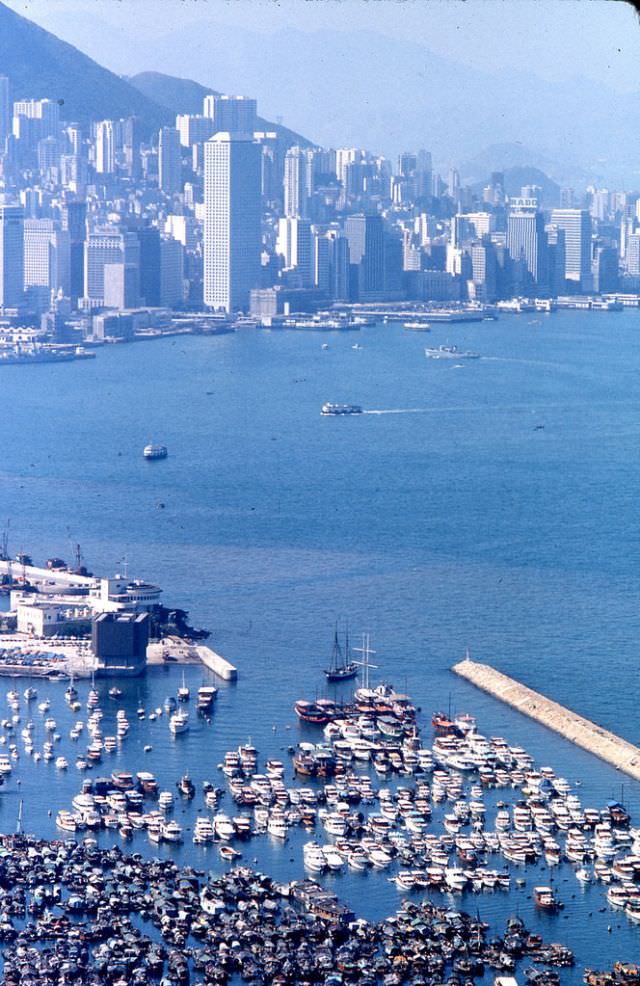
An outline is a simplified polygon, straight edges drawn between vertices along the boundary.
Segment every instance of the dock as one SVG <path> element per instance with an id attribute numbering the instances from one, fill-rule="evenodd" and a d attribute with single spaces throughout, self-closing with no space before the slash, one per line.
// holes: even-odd
<path id="1" fill-rule="evenodd" d="M 150 643 L 147 648 L 147 664 L 152 665 L 161 665 L 169 661 L 184 664 L 195 664 L 202 663 L 217 676 L 226 681 L 237 681 L 238 672 L 234 665 L 218 654 L 209 647 L 192 643 L 176 636 L 169 636 L 156 643 Z"/>
<path id="2" fill-rule="evenodd" d="M 495 669 L 489 665 L 466 659 L 453 666 L 452 671 L 476 686 L 550 729 L 637 780 L 640 780 L 640 749 L 609 731 Z"/>

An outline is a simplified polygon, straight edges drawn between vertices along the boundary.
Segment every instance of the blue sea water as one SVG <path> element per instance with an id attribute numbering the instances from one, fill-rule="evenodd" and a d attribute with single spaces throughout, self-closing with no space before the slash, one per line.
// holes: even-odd
<path id="1" fill-rule="evenodd" d="M 640 785 L 456 678 L 449 670 L 466 650 L 639 744 L 638 715 L 640 412 L 640 315 L 631 312 L 504 316 L 495 322 L 435 327 L 429 336 L 382 324 L 351 334 L 252 331 L 210 338 L 180 337 L 145 344 L 107 347 L 90 363 L 2 368 L 0 518 L 10 518 L 11 548 L 43 558 L 68 555 L 79 541 L 87 564 L 96 572 L 116 571 L 125 556 L 131 573 L 162 583 L 167 601 L 190 610 L 193 623 L 211 628 L 212 645 L 241 669 L 237 686 L 222 686 L 213 723 L 194 722 L 188 734 L 173 741 L 165 722 L 134 722 L 138 700 L 150 710 L 178 688 L 180 671 L 153 670 L 126 695 L 132 733 L 108 767 L 154 770 L 162 786 L 172 787 L 187 765 L 195 780 L 214 779 L 222 753 L 251 737 L 264 756 L 281 755 L 304 734 L 291 711 L 294 699 L 321 693 L 334 621 L 348 618 L 353 633 L 370 631 L 381 677 L 409 690 L 422 710 L 426 732 L 432 710 L 449 705 L 476 713 L 483 732 L 517 742 L 580 786 L 583 804 L 601 806 L 609 797 L 624 798 L 640 823 Z M 566 866 L 555 876 L 567 906 L 560 917 L 536 916 L 530 896 L 537 877 L 527 869 L 527 886 L 510 894 L 463 898 L 462 905 L 499 924 L 516 909 L 548 938 L 565 941 L 576 949 L 578 966 L 563 978 L 577 983 L 583 965 L 603 967 L 640 957 L 640 930 L 606 905 L 601 886 L 582 889 Z M 22 797 L 26 829 L 53 837 L 56 809 L 68 806 L 82 779 L 72 766 L 66 777 L 23 756 L 0 795 L 0 828 L 11 830 Z M 373 919 L 392 912 L 401 896 L 383 874 L 333 876 L 332 885 L 360 914 Z M 283 848 L 262 837 L 245 847 L 245 859 L 282 878 L 301 875 L 300 833 Z M 74 759 L 62 686 L 43 684 L 64 737 L 59 750 Z M 454 344 L 481 352 L 482 360 L 426 360 L 424 345 Z M 326 400 L 360 402 L 369 414 L 323 419 L 319 409 Z M 176 856 L 220 869 L 217 851 L 193 847 L 188 838 Z M 169 459 L 152 464 L 142 459 L 141 449 L 150 439 L 168 444 Z M 202 802 L 197 802 L 177 817 L 189 826 Z M 137 835 L 134 848 L 166 853 Z M 196 689 L 204 672 L 191 667 L 187 681 Z"/>

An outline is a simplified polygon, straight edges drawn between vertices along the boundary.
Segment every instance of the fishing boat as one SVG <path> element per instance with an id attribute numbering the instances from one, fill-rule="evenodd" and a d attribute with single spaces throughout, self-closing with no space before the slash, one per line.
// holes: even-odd
<path id="1" fill-rule="evenodd" d="M 346 634 L 345 647 L 344 653 L 340 645 L 338 637 L 338 631 L 336 626 L 334 635 L 334 639 L 330 662 L 328 668 L 323 671 L 328 681 L 333 682 L 339 682 L 353 679 L 358 674 L 359 666 L 356 662 L 350 659 L 350 652 L 348 630 Z"/>

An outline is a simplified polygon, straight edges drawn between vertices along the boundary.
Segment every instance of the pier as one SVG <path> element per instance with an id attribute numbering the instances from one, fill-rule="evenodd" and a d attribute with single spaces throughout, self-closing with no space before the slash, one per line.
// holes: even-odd
<path id="1" fill-rule="evenodd" d="M 168 661 L 186 664 L 195 664 L 202 663 L 217 676 L 226 681 L 236 681 L 238 676 L 237 669 L 228 661 L 209 647 L 195 644 L 175 636 L 169 636 L 156 643 L 149 644 L 147 651 L 147 661 L 149 665 L 155 665 L 164 664 Z"/>
<path id="2" fill-rule="evenodd" d="M 640 749 L 627 741 L 488 665 L 466 659 L 453 666 L 453 671 L 476 686 L 557 733 L 637 780 L 640 780 Z"/>

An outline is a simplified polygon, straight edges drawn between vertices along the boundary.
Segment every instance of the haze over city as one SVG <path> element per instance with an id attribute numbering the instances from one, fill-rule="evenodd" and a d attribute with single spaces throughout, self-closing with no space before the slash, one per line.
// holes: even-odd
<path id="1" fill-rule="evenodd" d="M 637 15 L 624 3 L 325 0 L 0 0 L 0 681 L 0 959 L 0 981 L 13 986 L 640 986 L 640 722 L 638 707 L 640 424 L 640 41 Z"/>

